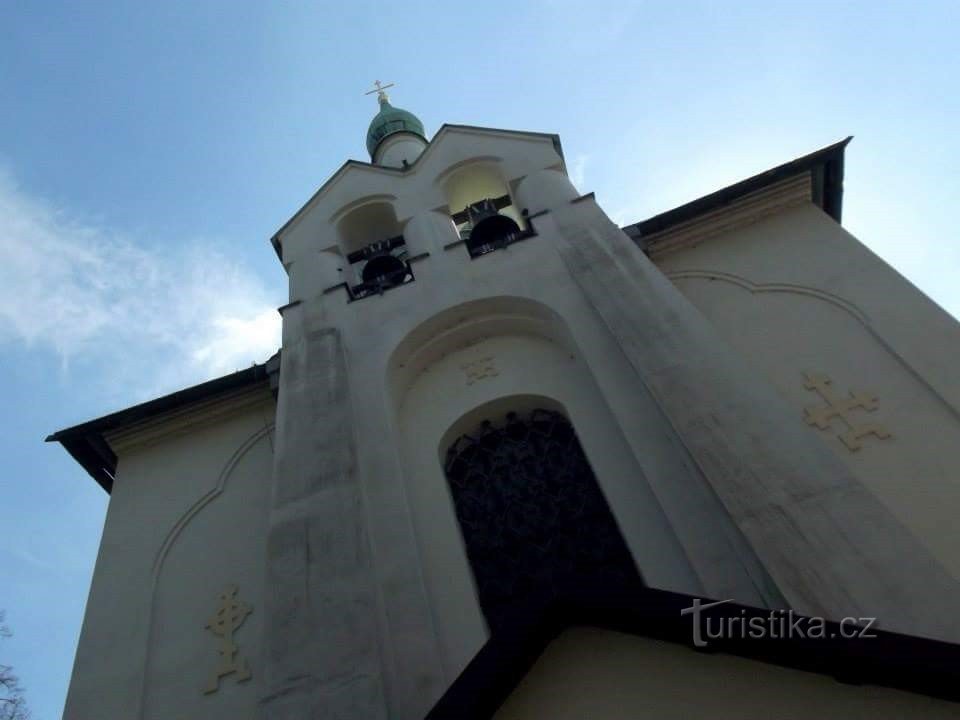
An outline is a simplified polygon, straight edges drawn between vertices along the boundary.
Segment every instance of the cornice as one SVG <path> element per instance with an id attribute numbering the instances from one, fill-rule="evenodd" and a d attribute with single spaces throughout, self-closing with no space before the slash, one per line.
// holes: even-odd
<path id="1" fill-rule="evenodd" d="M 267 382 L 227 392 L 144 420 L 131 426 L 104 433 L 104 438 L 118 456 L 136 447 L 146 446 L 223 422 L 228 417 L 238 415 L 251 408 L 258 406 L 269 407 L 273 413 L 274 401 Z"/>
<path id="2" fill-rule="evenodd" d="M 813 201 L 811 172 L 807 171 L 748 194 L 728 204 L 688 220 L 643 237 L 648 254 L 653 261 L 683 249 L 695 246 L 717 237 L 756 223 L 787 210 Z"/>

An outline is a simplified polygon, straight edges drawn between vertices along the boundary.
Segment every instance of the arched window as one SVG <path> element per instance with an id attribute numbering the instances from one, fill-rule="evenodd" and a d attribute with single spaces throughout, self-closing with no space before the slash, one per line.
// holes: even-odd
<path id="1" fill-rule="evenodd" d="M 642 580 L 573 429 L 565 417 L 556 411 L 536 409 L 523 417 L 511 412 L 500 425 L 486 420 L 476 433 L 460 436 L 448 449 L 444 467 L 475 581 L 482 610 L 492 632 L 511 623 L 516 614 L 574 594 L 582 596 L 585 590 L 608 594 L 642 585 Z"/>
<path id="2" fill-rule="evenodd" d="M 414 277 L 407 260 L 406 244 L 393 207 L 390 202 L 369 202 L 351 211 L 340 220 L 337 227 L 342 251 L 350 266 L 355 282 L 348 283 L 351 298 L 358 299 L 381 293 L 389 289 L 412 281 Z"/>

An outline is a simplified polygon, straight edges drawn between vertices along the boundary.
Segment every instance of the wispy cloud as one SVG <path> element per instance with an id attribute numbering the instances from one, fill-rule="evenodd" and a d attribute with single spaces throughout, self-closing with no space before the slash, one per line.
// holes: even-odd
<path id="1" fill-rule="evenodd" d="M 57 354 L 66 369 L 76 359 L 109 358 L 111 373 L 123 374 L 126 368 L 135 369 L 143 388 L 153 391 L 213 377 L 267 358 L 279 346 L 279 317 L 262 281 L 209 243 L 195 242 L 187 249 L 157 251 L 103 227 L 78 220 L 41 198 L 31 196 L 18 187 L 11 173 L 0 168 L 0 344 L 18 343 Z"/>

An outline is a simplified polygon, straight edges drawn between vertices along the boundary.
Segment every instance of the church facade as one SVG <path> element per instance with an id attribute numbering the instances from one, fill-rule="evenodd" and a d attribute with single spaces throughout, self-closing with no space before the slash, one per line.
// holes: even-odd
<path id="1" fill-rule="evenodd" d="M 700 700 L 727 687 L 736 712 L 773 711 L 799 692 L 851 716 L 883 707 L 947 718 L 957 707 L 904 691 L 946 693 L 873 664 L 874 655 L 940 658 L 924 675 L 950 684 L 960 590 L 960 414 L 960 326 L 841 226 L 844 141 L 642 222 L 621 229 L 568 179 L 558 136 L 446 124 L 429 141 L 418 118 L 391 105 L 383 93 L 366 141 L 373 162 L 346 162 L 271 239 L 290 281 L 280 353 L 261 365 L 51 435 L 112 495 L 67 700 L 65 718 L 256 718 L 591 717 L 690 717 L 697 709 L 671 701 L 691 673 L 714 679 Z M 795 613 L 836 623 L 852 617 L 884 632 L 876 644 L 823 650 L 823 671 L 849 652 L 873 668 L 861 681 L 890 686 L 864 700 L 853 688 L 806 678 L 813 667 L 788 647 L 775 669 L 766 659 L 735 657 L 728 666 L 681 647 L 690 620 L 679 612 L 692 597 L 724 601 L 746 613 Z M 632 688 L 623 700 L 569 709 L 600 686 Z M 756 667 L 762 667 L 764 691 L 749 697 Z"/>

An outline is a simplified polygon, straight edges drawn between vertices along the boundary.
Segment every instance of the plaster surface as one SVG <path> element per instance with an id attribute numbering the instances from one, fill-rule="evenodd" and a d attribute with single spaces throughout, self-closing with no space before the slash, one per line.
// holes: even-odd
<path id="1" fill-rule="evenodd" d="M 204 414 L 179 418 L 165 425 L 159 438 L 155 426 L 143 443 L 129 437 L 120 457 L 63 718 L 150 718 L 184 714 L 226 713 L 233 717 L 252 717 L 261 668 L 254 664 L 254 680 L 238 687 L 225 677 L 220 693 L 204 696 L 203 690 L 217 661 L 217 639 L 204 628 L 226 583 L 236 583 L 244 600 L 254 606 L 254 612 L 236 636 L 246 658 L 255 659 L 259 649 L 259 627 L 263 593 L 262 549 L 265 541 L 265 504 L 272 458 L 273 401 L 265 388 L 257 388 L 242 403 L 216 409 L 215 420 Z"/>

